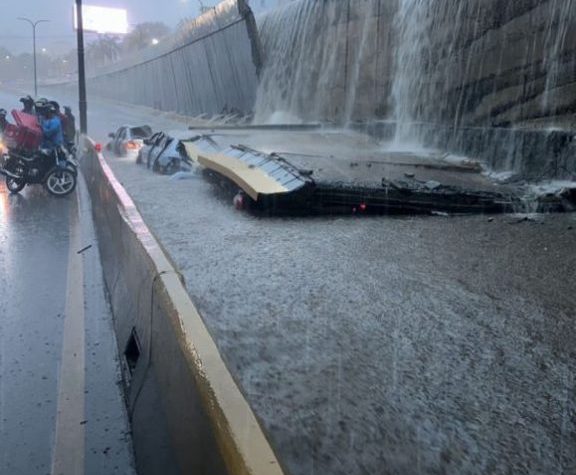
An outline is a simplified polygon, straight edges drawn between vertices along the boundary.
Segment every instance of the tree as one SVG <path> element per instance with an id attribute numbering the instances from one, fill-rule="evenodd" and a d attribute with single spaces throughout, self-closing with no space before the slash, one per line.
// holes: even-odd
<path id="1" fill-rule="evenodd" d="M 98 38 L 98 39 L 88 44 L 86 51 L 86 58 L 89 64 L 93 66 L 101 66 L 113 63 L 119 59 L 121 51 L 121 47 L 119 41 L 115 36 L 105 35 Z"/>
<path id="2" fill-rule="evenodd" d="M 153 41 L 156 40 L 160 41 L 171 32 L 170 28 L 161 22 L 147 22 L 136 25 L 132 31 L 123 38 L 122 48 L 125 53 L 129 53 L 146 48 L 154 44 Z"/>

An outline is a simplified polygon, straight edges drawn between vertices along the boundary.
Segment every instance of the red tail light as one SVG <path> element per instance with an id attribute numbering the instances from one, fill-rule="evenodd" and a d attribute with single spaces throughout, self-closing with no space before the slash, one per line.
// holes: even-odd
<path id="1" fill-rule="evenodd" d="M 102 145 L 100 143 L 96 143 L 98 144 L 95 144 L 95 150 L 97 153 L 101 153 L 102 149 Z"/>
<path id="2" fill-rule="evenodd" d="M 238 210 L 243 210 L 245 206 L 245 204 L 244 197 L 242 193 L 237 193 L 234 198 L 233 201 L 234 207 Z"/>
<path id="3" fill-rule="evenodd" d="M 133 141 L 128 141 L 126 144 L 126 150 L 137 150 L 141 148 L 141 144 L 137 142 Z"/>

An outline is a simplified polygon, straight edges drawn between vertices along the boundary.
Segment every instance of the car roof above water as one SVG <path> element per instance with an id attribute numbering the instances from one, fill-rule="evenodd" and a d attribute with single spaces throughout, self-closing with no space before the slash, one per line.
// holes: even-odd
<path id="1" fill-rule="evenodd" d="M 147 125 L 142 125 L 144 126 L 130 127 L 129 126 L 130 133 L 133 138 L 144 138 L 148 137 L 152 135 L 152 131 L 151 127 Z"/>

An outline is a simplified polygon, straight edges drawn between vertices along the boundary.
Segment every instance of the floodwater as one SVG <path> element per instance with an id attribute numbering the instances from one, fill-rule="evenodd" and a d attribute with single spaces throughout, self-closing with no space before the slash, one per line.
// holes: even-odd
<path id="1" fill-rule="evenodd" d="M 276 450 L 292 475 L 429 474 L 527 474 L 576 473 L 575 334 L 576 285 L 573 279 L 576 262 L 576 215 L 368 218 L 260 219 L 234 210 L 231 201 L 220 197 L 200 174 L 178 181 L 153 174 L 126 159 L 112 158 L 108 160 L 153 230 L 182 271 L 189 290 L 228 365 L 267 431 Z M 99 141 L 118 125 L 148 123 L 175 129 L 181 125 L 137 108 L 91 102 L 92 135 Z"/>
<path id="2" fill-rule="evenodd" d="M 220 200 L 200 176 L 180 181 L 154 175 L 126 160 L 110 158 L 110 162 L 148 222 L 182 270 L 190 292 L 231 369 L 272 438 L 273 444 L 293 474 L 573 473 L 576 469 L 576 427 L 574 393 L 576 284 L 572 279 L 576 262 L 576 215 L 475 217 L 260 219 L 235 211 L 227 200 Z"/>

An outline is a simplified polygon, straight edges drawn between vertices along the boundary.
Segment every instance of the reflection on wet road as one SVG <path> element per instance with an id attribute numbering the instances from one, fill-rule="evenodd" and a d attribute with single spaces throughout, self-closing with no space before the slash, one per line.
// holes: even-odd
<path id="1" fill-rule="evenodd" d="M 79 263 L 92 271 L 94 275 L 86 276 L 86 285 L 75 288 L 70 281 L 71 229 L 88 239 L 87 225 L 78 223 L 78 212 L 75 194 L 65 199 L 55 199 L 39 187 L 30 187 L 18 195 L 9 195 L 2 182 L 0 186 L 0 355 L 0 473 L 13 475 L 61 473 L 58 469 L 72 454 L 79 467 L 73 473 L 131 473 L 131 452 L 125 416 L 119 391 L 116 385 L 117 363 L 114 359 L 115 344 L 99 278 L 100 270 L 91 264 L 93 257 L 78 257 Z M 75 369 L 83 378 L 74 377 L 72 384 L 80 391 L 81 397 L 63 396 L 63 382 L 71 372 L 65 369 L 67 362 L 78 363 Z M 58 424 L 67 432 L 77 434 L 79 439 L 87 441 L 86 452 L 74 442 L 58 449 L 56 430 Z M 69 306 L 68 297 L 73 291 L 82 296 L 86 287 L 85 312 Z M 67 416 L 76 400 L 87 409 L 70 420 Z M 62 349 L 68 340 L 68 349 L 85 337 L 87 345 L 70 354 Z M 64 335 L 65 322 L 77 322 L 76 333 Z M 91 364 L 84 365 L 81 351 L 86 354 Z M 83 205 L 80 212 L 90 216 Z"/>
<path id="2" fill-rule="evenodd" d="M 58 367 L 65 302 L 66 288 L 70 200 L 57 202 L 48 198 L 44 193 L 32 191 L 23 195 L 9 196 L 3 188 L 0 197 L 2 212 L 0 253 L 3 272 L 0 299 L 1 376 L 2 380 L 1 467 L 7 473 L 46 473 L 50 470 L 52 434 L 56 415 Z"/>

